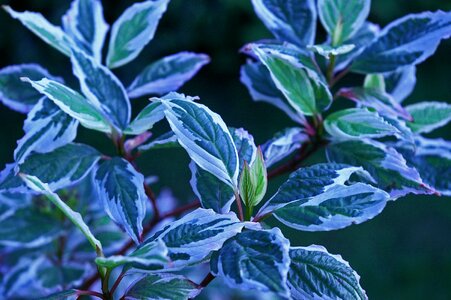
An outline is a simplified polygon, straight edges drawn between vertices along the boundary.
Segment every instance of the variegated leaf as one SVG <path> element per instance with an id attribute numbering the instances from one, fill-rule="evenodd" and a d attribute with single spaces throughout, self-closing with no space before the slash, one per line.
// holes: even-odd
<path id="1" fill-rule="evenodd" d="M 22 81 L 21 78 L 26 77 L 35 80 L 39 80 L 45 77 L 60 81 L 62 80 L 49 74 L 47 70 L 36 64 L 22 64 L 20 65 L 9 66 L 0 70 L 0 102 L 1 102 L 8 107 L 16 111 L 24 113 L 28 113 L 43 97 L 39 92 L 34 89 L 28 84 Z"/>
<path id="2" fill-rule="evenodd" d="M 104 19 L 102 4 L 100 0 L 74 0 L 71 5 L 70 8 L 62 18 L 63 28 L 66 34 L 71 37 L 75 44 L 86 53 L 94 58 L 96 62 L 101 63 L 102 55 L 102 49 L 109 26 Z"/>
<path id="3" fill-rule="evenodd" d="M 143 256 L 146 252 L 140 250 L 148 244 L 158 240 L 162 240 L 168 249 L 171 261 L 166 270 L 177 269 L 202 262 L 209 257 L 212 252 L 221 249 L 224 242 L 242 231 L 244 224 L 239 221 L 235 214 L 231 213 L 225 214 L 217 214 L 211 209 L 206 210 L 200 208 L 173 222 L 166 226 L 152 237 L 143 243 L 136 251 L 140 251 Z"/>
<path id="4" fill-rule="evenodd" d="M 288 276 L 288 285 L 290 290 L 291 296 L 294 300 L 315 299 L 336 299 L 363 300 L 368 299 L 367 295 L 360 285 L 360 277 L 350 266 L 348 262 L 344 261 L 340 255 L 332 255 L 322 246 L 313 245 L 306 247 L 294 247 L 290 248 L 290 255 L 291 261 L 290 270 Z"/>
<path id="5" fill-rule="evenodd" d="M 412 104 L 406 107 L 406 109 L 412 117 L 413 121 L 406 123 L 412 131 L 416 133 L 428 133 L 447 124 L 451 121 L 451 104 L 444 102 L 430 101 Z"/>
<path id="6" fill-rule="evenodd" d="M 96 62 L 81 51 L 73 49 L 71 57 L 74 75 L 79 79 L 82 92 L 97 108 L 104 112 L 115 126 L 120 130 L 125 129 L 129 124 L 131 116 L 131 106 L 127 95 L 125 89 L 119 79 L 107 68 Z"/>
<path id="7" fill-rule="evenodd" d="M 153 38 L 160 19 L 166 10 L 169 0 L 157 0 L 153 1 L 146 1 L 134 4 L 124 11 L 124 12 L 115 22 L 112 27 L 107 59 L 107 66 L 110 68 L 115 68 L 126 64 L 138 56 L 141 51 Z"/>
<path id="8" fill-rule="evenodd" d="M 159 95 L 178 90 L 183 84 L 189 80 L 206 64 L 210 62 L 210 58 L 204 54 L 199 54 L 191 52 L 181 52 L 163 58 L 149 65 L 138 75 L 127 89 L 130 98 L 135 98 L 150 94 Z"/>
<path id="9" fill-rule="evenodd" d="M 216 252 L 211 259 L 210 264 L 212 273 L 224 280 L 229 287 L 242 289 L 247 291 L 251 290 L 255 290 L 274 293 L 283 299 L 289 299 L 289 292 L 286 282 L 290 264 L 289 251 L 289 242 L 282 234 L 278 227 L 271 230 L 246 230 L 232 238 L 226 241 L 220 251 Z"/>
<path id="10" fill-rule="evenodd" d="M 95 173 L 97 193 L 99 200 L 103 203 L 105 210 L 112 220 L 127 232 L 130 237 L 138 244 L 140 240 L 143 228 L 142 223 L 144 219 L 146 211 L 146 203 L 148 200 L 144 190 L 144 177 L 134 169 L 132 165 L 124 159 L 117 157 L 103 162 L 98 168 Z"/>
<path id="11" fill-rule="evenodd" d="M 236 190 L 239 167 L 239 163 L 237 151 L 230 133 L 226 125 L 219 115 L 213 112 L 205 106 L 192 101 L 175 98 L 171 99 L 168 97 L 161 100 L 166 109 L 165 114 L 168 121 L 179 142 L 185 149 L 193 161 L 201 168 L 209 172 Z"/>

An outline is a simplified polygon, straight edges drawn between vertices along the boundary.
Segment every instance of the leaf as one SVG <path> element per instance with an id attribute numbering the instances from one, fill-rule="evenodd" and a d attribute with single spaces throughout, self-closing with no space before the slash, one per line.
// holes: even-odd
<path id="1" fill-rule="evenodd" d="M 376 89 L 382 92 L 384 92 L 386 91 L 385 80 L 383 75 L 381 74 L 368 74 L 365 76 L 364 83 L 364 88 L 369 89 Z"/>
<path id="2" fill-rule="evenodd" d="M 225 241 L 234 236 L 242 230 L 244 224 L 239 221 L 235 214 L 231 213 L 225 214 L 216 214 L 213 210 L 209 209 L 208 210 L 199 208 L 192 212 L 166 226 L 152 237 L 139 246 L 138 251 L 148 244 L 157 240 L 162 240 L 167 247 L 169 252 L 169 256 L 172 261 L 167 268 L 168 270 L 173 269 L 179 269 L 183 267 L 196 264 L 208 258 L 212 252 L 221 249 Z"/>
<path id="3" fill-rule="evenodd" d="M 242 128 L 229 128 L 230 132 L 236 148 L 238 155 L 240 167 L 240 172 L 242 169 L 246 160 L 249 163 L 253 163 L 257 155 L 257 148 L 255 144 L 253 136 L 249 132 Z"/>
<path id="4" fill-rule="evenodd" d="M 308 135 L 304 133 L 304 129 L 297 127 L 291 127 L 293 128 L 288 128 L 275 134 L 273 138 L 264 143 L 261 147 L 267 168 L 272 166 L 290 155 L 295 151 L 301 147 L 301 145 L 308 141 L 309 139 Z"/>
<path id="5" fill-rule="evenodd" d="M 140 152 L 151 150 L 160 149 L 171 148 L 180 147 L 179 142 L 178 144 L 177 136 L 171 131 L 166 133 L 165 133 L 158 137 L 145 144 L 141 145 L 138 149 Z"/>
<path id="6" fill-rule="evenodd" d="M 61 224 L 56 218 L 48 213 L 43 212 L 34 207 L 23 207 L 25 208 L 14 209 L 10 210 L 7 215 L 3 216 L 0 218 L 2 226 L 0 228 L 0 245 L 17 248 L 34 248 L 48 244 L 61 235 L 62 231 Z"/>
<path id="7" fill-rule="evenodd" d="M 324 128 L 333 138 L 344 139 L 377 138 L 397 134 L 398 130 L 387 122 L 375 112 L 372 112 L 364 108 L 352 108 L 338 111 L 331 114 L 324 120 Z"/>
<path id="8" fill-rule="evenodd" d="M 108 257 L 97 257 L 95 261 L 97 265 L 110 269 L 116 268 L 118 266 L 123 265 L 127 265 L 149 269 L 160 269 L 169 263 L 168 250 L 165 244 L 160 240 L 156 240 L 158 241 L 148 243 L 137 250 L 126 256 L 120 255 L 115 255 Z"/>
<path id="9" fill-rule="evenodd" d="M 451 105 L 444 102 L 428 101 L 426 102 L 416 103 L 406 107 L 406 110 L 412 115 L 413 121 L 407 123 L 410 129 L 415 133 L 428 133 L 436 129 L 446 125 L 447 123 L 451 121 Z"/>
<path id="10" fill-rule="evenodd" d="M 359 284 L 360 277 L 350 266 L 348 262 L 344 261 L 340 255 L 332 255 L 322 246 L 313 245 L 306 247 L 292 247 L 289 252 L 291 260 L 290 270 L 288 276 L 288 284 L 292 298 L 295 300 L 308 299 L 367 299 L 366 293 Z"/>
<path id="11" fill-rule="evenodd" d="M 362 73 L 381 73 L 397 71 L 404 67 L 421 63 L 434 53 L 442 39 L 447 39 L 451 31 L 451 13 L 440 11 L 434 12 L 425 12 L 417 14 L 411 14 L 403 17 L 391 23 L 383 29 L 377 39 L 367 46 L 365 50 L 357 57 L 352 66 L 352 71 Z"/>
<path id="12" fill-rule="evenodd" d="M 256 47 L 255 46 L 254 51 L 261 61 L 269 70 L 272 78 L 277 87 L 285 96 L 290 104 L 298 113 L 310 116 L 322 111 L 328 107 L 332 100 L 331 94 L 325 83 L 317 75 L 300 65 L 291 60 L 282 57 L 273 52 L 265 51 Z M 293 84 L 294 81 L 298 84 Z"/>
<path id="13" fill-rule="evenodd" d="M 362 167 L 369 172 L 376 181 L 378 187 L 388 192 L 393 199 L 403 196 L 409 193 L 422 194 L 429 194 L 435 192 L 424 183 L 415 169 L 408 166 L 402 155 L 398 153 L 395 149 L 378 142 L 370 140 L 357 140 L 355 141 L 348 141 L 332 144 L 327 147 L 327 156 L 329 161 L 340 163 L 345 163 Z"/>
<path id="14" fill-rule="evenodd" d="M 209 172 L 234 189 L 237 187 L 237 180 L 239 168 L 238 154 L 229 130 L 219 115 L 213 112 L 205 106 L 188 100 L 162 98 L 161 100 L 166 109 L 165 112 L 166 117 L 181 146 L 186 150 L 193 161 L 201 168 Z"/>
<path id="15" fill-rule="evenodd" d="M 343 45 L 343 42 L 354 36 L 363 24 L 367 18 L 370 10 L 370 0 L 355 0 L 351 2 L 344 0 L 318 0 L 318 12 L 321 23 L 331 37 L 333 46 Z"/>
<path id="16" fill-rule="evenodd" d="M 164 109 L 163 105 L 159 102 L 152 102 L 144 108 L 128 126 L 124 131 L 125 134 L 138 135 L 143 133 L 152 128 L 154 124 L 155 124 L 164 118 Z"/>
<path id="17" fill-rule="evenodd" d="M 73 300 L 77 299 L 78 296 L 79 298 L 78 291 L 75 289 L 69 289 L 71 290 L 67 290 L 55 293 L 46 297 L 40 298 L 38 299 L 41 300 Z"/>
<path id="18" fill-rule="evenodd" d="M 199 54 L 191 52 L 181 52 L 163 58 L 155 62 L 144 68 L 142 72 L 138 75 L 127 89 L 130 98 L 135 98 L 150 94 L 160 95 L 177 90 L 190 79 L 206 64 L 210 62 L 210 58 L 204 54 Z"/>
<path id="19" fill-rule="evenodd" d="M 249 61 L 241 67 L 240 76 L 240 80 L 247 88 L 251 96 L 254 101 L 260 101 L 268 103 L 278 108 L 287 114 L 295 122 L 302 124 L 306 123 L 305 117 L 299 114 L 286 102 L 285 97 L 278 89 L 273 82 L 269 72 L 264 65 L 259 62 L 253 62 Z"/>
<path id="20" fill-rule="evenodd" d="M 67 37 L 61 28 L 50 23 L 39 13 L 29 12 L 28 11 L 22 12 L 17 12 L 5 5 L 3 7 L 8 14 L 13 18 L 18 20 L 26 27 L 45 42 L 67 56 L 70 56 L 71 42 Z"/>
<path id="21" fill-rule="evenodd" d="M 338 91 L 337 96 L 341 96 L 349 99 L 361 105 L 375 109 L 380 115 L 386 116 L 394 118 L 400 117 L 406 120 L 411 120 L 412 116 L 390 95 L 378 89 L 372 88 L 362 88 L 356 87 L 354 88 L 343 88 Z"/>
<path id="22" fill-rule="evenodd" d="M 95 173 L 95 178 L 98 198 L 103 203 L 105 210 L 110 218 L 119 226 L 138 244 L 143 229 L 142 224 L 146 211 L 146 203 L 148 200 L 144 190 L 144 177 L 134 169 L 132 165 L 122 158 L 116 157 L 103 162 L 98 168 Z"/>
<path id="23" fill-rule="evenodd" d="M 100 153 L 94 149 L 86 145 L 80 144 L 68 144 L 47 153 L 33 153 L 27 157 L 25 161 L 17 166 L 13 165 L 9 168 L 8 167 L 1 173 L 0 180 L 0 189 L 12 192 L 28 192 L 26 185 L 20 178 L 16 176 L 14 168 L 18 169 L 22 173 L 34 176 L 47 183 L 50 189 L 53 191 L 71 186 L 79 182 L 86 177 L 91 170 L 100 158 Z"/>
<path id="24" fill-rule="evenodd" d="M 286 282 L 290 263 L 289 252 L 289 242 L 282 234 L 278 227 L 271 230 L 247 230 L 226 241 L 220 251 L 214 254 L 210 262 L 211 270 L 214 275 L 222 278 L 229 287 L 242 289 L 247 291 L 252 290 L 256 290 L 264 292 L 272 292 L 285 299 L 289 299 L 289 294 Z"/>
<path id="25" fill-rule="evenodd" d="M 126 292 L 124 299 L 148 299 L 171 300 L 185 300 L 194 298 L 201 292 L 194 283 L 183 276 L 168 274 L 149 274 L 135 282 Z"/>
<path id="26" fill-rule="evenodd" d="M 409 144 L 403 144 L 395 148 L 406 158 L 408 164 L 416 169 L 420 174 L 425 183 L 426 183 L 443 195 L 451 196 L 451 143 L 442 139 L 428 139 L 417 137 L 416 142 L 416 146 L 414 150 L 412 150 Z"/>
<path id="27" fill-rule="evenodd" d="M 314 0 L 308 0 L 301 1 L 291 0 L 282 1 L 274 0 L 252 0 L 255 11 L 257 15 L 269 30 L 273 33 L 275 37 L 281 41 L 286 41 L 301 47 L 312 44 L 314 42 L 316 30 L 316 23 L 317 15 Z"/>
<path id="28" fill-rule="evenodd" d="M 92 233 L 89 228 L 83 220 L 81 215 L 77 212 L 73 211 L 66 203 L 61 200 L 57 194 L 51 191 L 47 184 L 40 181 L 37 177 L 28 175 L 22 173 L 21 177 L 25 182 L 29 188 L 46 196 L 50 202 L 51 202 L 60 209 L 65 216 L 83 233 L 97 253 L 102 253 L 102 245 L 95 237 Z"/>
<path id="29" fill-rule="evenodd" d="M 77 92 L 57 82 L 45 78 L 39 81 L 35 81 L 27 80 L 36 90 L 45 95 L 57 105 L 62 111 L 80 122 L 84 127 L 103 132 L 110 133 L 112 129 L 108 119 L 104 115 L 102 111 L 97 108 Z"/>
<path id="30" fill-rule="evenodd" d="M 242 171 L 239 184 L 240 194 L 245 204 L 248 208 L 251 208 L 258 205 L 265 195 L 267 187 L 267 173 L 263 155 L 259 148 L 257 157 L 253 163 L 249 166 L 246 161 Z"/>
<path id="31" fill-rule="evenodd" d="M 398 71 L 393 72 L 384 74 L 384 77 L 386 85 L 386 90 L 396 101 L 400 103 L 411 94 L 415 87 L 416 83 L 416 66 L 409 66 L 403 68 Z"/>
<path id="32" fill-rule="evenodd" d="M 27 116 L 23 126 L 25 134 L 17 143 L 17 147 L 14 152 L 14 158 L 17 163 L 22 163 L 31 152 L 46 153 L 71 142 L 76 138 L 78 125 L 77 121 L 73 119 L 62 111 L 48 99 L 43 97 L 36 105 Z"/>
<path id="33" fill-rule="evenodd" d="M 26 77 L 36 81 L 44 77 L 59 80 L 59 79 L 49 74 L 47 70 L 36 64 L 22 64 L 20 65 L 8 66 L 0 70 L 0 101 L 9 108 L 22 113 L 28 113 L 43 97 L 40 93 L 21 80 L 22 77 Z"/>
<path id="34" fill-rule="evenodd" d="M 97 63 L 101 63 L 102 54 L 102 50 L 107 32 L 108 32 L 109 26 L 105 21 L 103 15 L 103 10 L 101 1 L 97 0 L 74 0 L 71 5 L 70 8 L 62 18 L 63 28 L 66 34 L 71 37 L 75 44 L 88 55 L 95 58 L 94 59 Z"/>
<path id="35" fill-rule="evenodd" d="M 295 202 L 298 204 L 306 203 L 311 198 L 327 192 L 329 189 L 338 185 L 343 185 L 353 174 L 357 173 L 364 176 L 367 176 L 365 172 L 362 168 L 341 164 L 326 163 L 322 164 L 317 164 L 310 167 L 298 169 L 290 175 L 287 181 L 280 186 L 276 194 L 270 198 L 260 210 L 257 215 L 262 216 Z"/>
<path id="36" fill-rule="evenodd" d="M 353 59 L 358 56 L 362 52 L 363 52 L 367 45 L 371 43 L 379 34 L 379 26 L 370 22 L 364 22 L 360 28 L 354 35 L 354 36 L 345 41 L 346 44 L 351 44 L 355 45 L 354 49 L 347 53 L 336 57 L 336 64 L 335 71 L 342 70 L 349 66 L 350 63 L 352 63 Z"/>
<path id="37" fill-rule="evenodd" d="M 129 124 L 131 116 L 131 106 L 124 87 L 117 77 L 107 68 L 95 62 L 94 60 L 78 50 L 73 49 L 71 58 L 74 74 L 79 80 L 82 92 L 96 107 L 105 113 L 114 125 L 120 129 L 125 129 Z"/>
<path id="38" fill-rule="evenodd" d="M 48 261 L 46 262 L 48 263 L 41 266 L 38 271 L 37 285 L 40 285 L 44 290 L 49 291 L 53 291 L 60 290 L 64 287 L 69 287 L 78 286 L 83 283 L 83 281 L 89 274 L 88 264 L 75 263 L 71 262 L 66 262 L 61 266 L 54 265 L 52 262 Z"/>
<path id="39" fill-rule="evenodd" d="M 190 182 L 192 188 L 194 192 L 199 199 L 203 208 L 209 209 L 210 208 L 219 213 L 228 213 L 232 204 L 235 199 L 234 189 L 210 173 L 200 168 L 192 161 L 189 166 L 192 176 Z"/>
<path id="40" fill-rule="evenodd" d="M 329 60 L 331 56 L 337 56 L 349 53 L 350 52 L 355 48 L 355 45 L 351 44 L 346 44 L 336 47 L 331 46 L 326 44 L 321 44 L 323 45 L 313 45 L 307 46 L 307 50 L 308 49 L 319 54 Z"/>
<path id="41" fill-rule="evenodd" d="M 356 183 L 349 186 L 339 185 L 329 188 L 323 193 L 308 199 L 306 202 L 305 199 L 291 203 L 276 211 L 275 216 L 279 221 L 292 228 L 305 231 L 325 231 L 341 229 L 354 224 L 359 224 L 369 220 L 381 213 L 390 197 L 387 193 L 379 189 L 363 183 Z"/>
<path id="42" fill-rule="evenodd" d="M 116 20 L 112 27 L 107 59 L 107 66 L 110 68 L 116 68 L 126 64 L 138 56 L 142 50 L 153 38 L 160 19 L 166 10 L 169 0 L 157 0 L 153 1 L 146 1 L 134 4 L 125 10 L 123 14 Z"/>

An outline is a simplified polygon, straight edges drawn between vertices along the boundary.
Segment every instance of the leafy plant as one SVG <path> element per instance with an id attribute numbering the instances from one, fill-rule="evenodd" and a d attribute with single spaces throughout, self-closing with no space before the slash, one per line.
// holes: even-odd
<path id="1" fill-rule="evenodd" d="M 24 137 L 18 141 L 13 161 L 0 174 L 0 250 L 3 256 L 1 293 L 5 297 L 23 298 L 70 299 L 86 296 L 108 299 L 187 299 L 196 297 L 216 276 L 231 288 L 270 294 L 282 299 L 367 299 L 357 274 L 341 256 L 331 254 L 322 246 L 293 247 L 278 227 L 270 228 L 265 219 L 272 216 L 288 227 L 305 231 L 325 231 L 339 229 L 369 220 L 381 212 L 388 202 L 411 193 L 450 195 L 450 143 L 422 136 L 448 123 L 451 118 L 451 105 L 432 100 L 403 107 L 401 103 L 412 91 L 415 84 L 415 66 L 433 54 L 441 40 L 451 33 L 451 13 L 438 11 L 406 16 L 382 29 L 367 21 L 370 0 L 317 0 L 252 0 L 255 11 L 276 38 L 247 44 L 242 50 L 251 59 L 241 68 L 241 78 L 254 100 L 267 102 L 284 111 L 298 126 L 285 129 L 258 147 L 247 130 L 228 127 L 220 116 L 192 97 L 174 92 L 210 60 L 207 55 L 185 52 L 168 56 L 147 66 L 127 89 L 111 70 L 122 66 L 134 59 L 154 36 L 158 22 L 167 8 L 168 0 L 145 1 L 129 7 L 112 26 L 106 60 L 102 56 L 102 49 L 109 27 L 104 20 L 101 3 L 97 0 L 75 0 L 63 18 L 63 27 L 52 25 L 41 14 L 4 9 L 43 40 L 70 58 L 74 74 L 80 82 L 80 91 L 67 86 L 62 79 L 33 64 L 6 67 L 0 71 L 0 100 L 10 108 L 28 114 L 24 124 Z M 143 152 L 166 147 L 182 147 L 190 157 L 191 186 L 198 199 L 185 206 L 174 206 L 171 196 L 154 194 L 152 180 L 142 175 L 135 159 Z M 75 143 L 78 125 L 106 134 L 114 144 L 117 154 L 111 157 L 85 144 Z M 153 95 L 149 104 L 131 120 L 131 98 Z M 362 87 L 340 86 L 341 80 L 350 72 L 365 75 Z M 327 162 L 300 168 L 301 162 L 325 147 Z M 292 171 L 274 195 L 267 196 L 268 180 Z M 171 131 L 151 140 L 152 126 L 165 119 Z M 317 15 L 328 35 L 326 42 L 315 45 Z M 206 266 L 209 270 L 205 278 L 197 284 L 189 270 L 202 271 Z M 357 103 L 356 107 L 331 110 L 347 99 Z"/>

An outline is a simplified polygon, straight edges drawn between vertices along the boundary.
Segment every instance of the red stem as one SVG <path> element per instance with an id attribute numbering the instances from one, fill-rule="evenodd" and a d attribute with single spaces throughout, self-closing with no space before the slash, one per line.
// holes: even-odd
<path id="1" fill-rule="evenodd" d="M 76 295 L 77 293 L 77 296 L 87 295 L 97 297 L 101 299 L 103 299 L 103 295 L 100 293 L 94 291 L 84 290 L 77 290 Z"/>

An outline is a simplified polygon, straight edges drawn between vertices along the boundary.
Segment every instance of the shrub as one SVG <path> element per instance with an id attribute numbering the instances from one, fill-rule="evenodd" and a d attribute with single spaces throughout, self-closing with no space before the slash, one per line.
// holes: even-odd
<path id="1" fill-rule="evenodd" d="M 102 50 L 109 26 L 104 20 L 101 3 L 97 0 L 75 0 L 62 20 L 62 27 L 50 24 L 41 14 L 15 11 L 6 5 L 5 10 L 48 44 L 70 58 L 74 74 L 80 82 L 80 92 L 35 63 L 12 66 L 0 70 L 0 100 L 11 109 L 28 114 L 24 124 L 24 136 L 18 142 L 13 161 L 0 174 L 0 249 L 3 259 L 1 292 L 5 298 L 47 297 L 51 299 L 68 299 L 89 296 L 105 299 L 193 299 L 217 276 L 228 286 L 253 293 L 266 293 L 282 299 L 367 299 L 357 274 L 341 256 L 330 254 L 323 246 L 292 247 L 279 228 L 270 228 L 265 219 L 272 216 L 288 227 L 304 231 L 324 231 L 340 229 L 372 219 L 382 211 L 388 202 L 410 194 L 450 195 L 450 144 L 446 140 L 423 137 L 451 120 L 451 105 L 431 100 L 403 107 L 402 101 L 410 95 L 416 82 L 415 66 L 433 54 L 440 42 L 451 34 L 451 13 L 439 11 L 408 15 L 381 29 L 367 20 L 371 1 L 314 0 L 252 0 L 256 13 L 275 38 L 251 43 L 241 49 L 250 59 L 241 69 L 241 80 L 254 100 L 267 102 L 282 110 L 297 126 L 285 129 L 258 147 L 246 129 L 228 127 L 220 116 L 192 97 L 175 92 L 210 60 L 207 55 L 187 52 L 167 56 L 148 65 L 127 88 L 112 71 L 135 59 L 154 35 L 159 21 L 166 10 L 169 0 L 144 1 L 129 7 L 112 25 L 106 58 L 102 59 Z M 185 206 L 176 206 L 170 195 L 153 193 L 154 181 L 141 173 L 136 158 L 144 152 L 169 147 L 183 148 L 191 159 L 191 186 L 198 199 Z M 117 154 L 109 157 L 88 145 L 75 142 L 78 125 L 105 134 L 111 139 Z M 130 99 L 151 95 L 150 103 L 132 119 Z M 292 172 L 274 195 L 267 195 L 268 179 Z M 299 165 L 312 154 L 325 148 L 327 162 L 303 167 Z M 363 86 L 346 87 L 340 81 L 350 72 L 364 75 Z M 151 132 L 154 125 L 165 119 L 172 130 L 153 139 Z M 315 44 L 317 17 L 329 36 L 325 43 Z M 209 267 L 206 278 L 195 283 L 191 270 L 202 270 Z M 347 102 L 348 109 L 335 109 L 335 102 Z"/>

